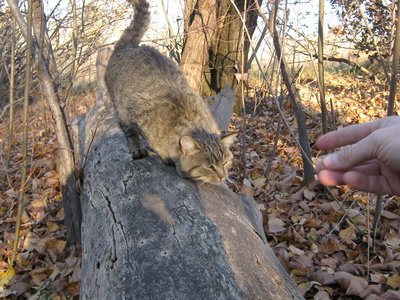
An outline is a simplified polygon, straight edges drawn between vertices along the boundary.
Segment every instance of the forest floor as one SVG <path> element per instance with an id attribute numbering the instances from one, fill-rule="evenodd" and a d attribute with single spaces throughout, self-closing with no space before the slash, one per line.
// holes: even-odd
<path id="1" fill-rule="evenodd" d="M 235 192 L 252 197 L 256 200 L 264 217 L 264 228 L 270 245 L 306 299 L 400 299 L 400 197 L 384 197 L 379 229 L 374 232 L 373 227 L 376 196 L 343 187 L 332 187 L 330 193 L 316 181 L 304 182 L 300 151 L 286 126 L 280 124 L 277 108 L 271 100 L 249 93 L 248 112 L 245 118 L 234 115 L 230 131 L 241 133 L 239 139 L 233 148 L 235 159 L 230 177 L 230 186 Z M 1 163 L 0 168 L 1 199 L 0 206 L 0 296 L 9 299 L 79 299 L 81 267 L 81 247 L 67 247 L 65 240 L 64 216 L 56 167 L 57 142 L 48 112 L 40 102 L 30 106 L 29 118 L 28 169 L 28 183 L 26 184 L 18 252 L 14 266 L 9 266 L 15 232 L 18 196 L 21 183 L 22 147 L 22 109 L 17 107 L 12 143 L 10 168 L 6 169 L 4 164 L 8 145 L 8 121 L 4 116 L 0 120 Z M 388 93 L 385 88 L 363 79 L 342 75 L 331 76 L 327 83 L 327 100 L 332 102 L 334 112 L 329 115 L 332 129 L 382 118 L 386 115 Z M 299 86 L 302 97 L 310 143 L 312 146 L 322 134 L 320 108 L 318 102 L 318 91 L 315 82 Z M 75 117 L 84 113 L 95 102 L 95 93 L 76 95 L 68 105 L 72 109 L 68 115 Z M 283 111 L 292 131 L 297 135 L 297 124 L 290 101 L 285 99 L 282 103 Z M 312 153 L 314 164 L 323 154 L 313 146 Z M 276 132 L 280 125 L 282 130 L 276 139 Z"/>

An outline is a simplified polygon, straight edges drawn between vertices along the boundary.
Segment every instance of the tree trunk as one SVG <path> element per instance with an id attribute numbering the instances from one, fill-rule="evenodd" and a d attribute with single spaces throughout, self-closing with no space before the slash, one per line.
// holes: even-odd
<path id="1" fill-rule="evenodd" d="M 204 98 L 208 96 L 214 97 L 225 88 L 227 84 L 231 86 L 234 91 L 235 97 L 235 112 L 241 114 L 242 110 L 241 87 L 235 78 L 235 73 L 247 73 L 247 60 L 250 42 L 245 35 L 244 45 L 241 44 L 243 31 L 242 28 L 242 22 L 230 0 L 224 0 L 220 1 L 212 0 L 190 0 L 185 2 L 185 27 L 187 35 L 182 57 L 181 66 L 190 83 L 191 87 L 197 91 Z M 245 9 L 245 1 L 239 0 L 235 0 L 234 3 L 242 13 L 246 10 L 246 25 L 251 36 L 255 30 L 257 19 L 257 12 L 253 9 L 254 5 L 254 0 L 249 0 Z M 245 69 L 243 71 L 241 65 L 245 65 Z"/>
<path id="2" fill-rule="evenodd" d="M 54 58 L 51 54 L 52 52 L 50 43 L 46 41 L 46 27 L 43 16 L 43 6 L 40 0 L 33 1 L 33 29 L 35 33 L 36 42 L 34 48 L 36 54 L 37 74 L 45 97 L 48 103 L 53 116 L 56 136 L 59 145 L 58 158 L 58 173 L 62 192 L 63 202 L 65 213 L 65 225 L 67 229 L 68 243 L 73 244 L 80 243 L 80 225 L 81 219 L 80 198 L 77 189 L 77 179 L 75 173 L 75 161 L 71 142 L 64 114 L 60 106 L 59 96 L 57 93 L 57 84 L 54 78 L 57 78 L 58 74 Z M 25 38 L 27 37 L 26 23 L 18 7 L 18 3 L 14 0 L 7 0 L 10 8 Z M 50 70 L 51 68 L 56 75 L 52 74 Z M 47 49 L 41 49 L 41 45 Z M 43 41 L 43 43 L 38 43 L 38 41 Z"/>
<path id="3" fill-rule="evenodd" d="M 84 170 L 82 197 L 82 240 L 83 244 L 81 298 L 86 299 L 303 299 L 270 248 L 263 233 L 262 218 L 254 199 L 238 196 L 225 187 L 206 184 L 200 185 L 179 177 L 173 167 L 164 165 L 158 156 L 152 155 L 144 159 L 132 161 L 124 136 L 118 126 L 115 112 L 107 95 L 102 92 L 100 103 L 76 122 L 74 127 L 79 133 L 79 149 L 87 158 Z M 102 79 L 97 83 L 104 92 L 104 83 Z M 104 64 L 98 65 L 104 69 Z"/>

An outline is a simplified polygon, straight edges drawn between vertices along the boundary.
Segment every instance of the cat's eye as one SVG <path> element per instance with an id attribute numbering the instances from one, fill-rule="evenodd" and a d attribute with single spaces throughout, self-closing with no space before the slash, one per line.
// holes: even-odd
<path id="1" fill-rule="evenodd" d="M 210 165 L 209 168 L 210 169 L 214 171 L 216 171 L 215 167 L 213 166 L 215 165 Z"/>

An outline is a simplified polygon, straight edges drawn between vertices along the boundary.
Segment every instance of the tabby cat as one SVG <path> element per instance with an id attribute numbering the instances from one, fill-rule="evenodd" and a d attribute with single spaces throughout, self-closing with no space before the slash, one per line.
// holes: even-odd
<path id="1" fill-rule="evenodd" d="M 139 44 L 150 23 L 149 5 L 146 0 L 127 0 L 133 5 L 135 12 L 132 22 L 125 30 L 121 38 L 117 43 L 109 61 L 105 77 L 107 87 L 119 117 L 120 126 L 124 132 L 134 159 L 139 159 L 147 156 L 147 151 L 142 145 L 140 136 L 145 139 L 151 148 L 159 154 L 165 163 L 175 165 L 177 173 L 182 177 L 217 184 L 225 180 L 232 160 L 232 154 L 229 149 L 234 139 L 234 135 L 220 136 L 218 128 L 204 101 L 190 88 L 186 79 L 177 64 L 154 48 Z"/>

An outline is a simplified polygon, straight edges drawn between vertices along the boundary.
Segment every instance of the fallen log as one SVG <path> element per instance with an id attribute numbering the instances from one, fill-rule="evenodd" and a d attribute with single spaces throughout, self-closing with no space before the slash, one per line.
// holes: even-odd
<path id="1" fill-rule="evenodd" d="M 82 244 L 83 248 L 82 267 L 81 299 L 303 299 L 299 292 L 267 243 L 263 230 L 261 214 L 254 200 L 234 193 L 224 185 L 199 184 L 179 177 L 173 167 L 165 165 L 155 153 L 142 160 L 132 160 L 123 134 L 117 124 L 116 116 L 105 90 L 101 75 L 104 64 L 99 62 L 98 102 L 92 110 L 75 122 L 75 144 L 84 161 L 81 201 L 82 211 Z"/>

